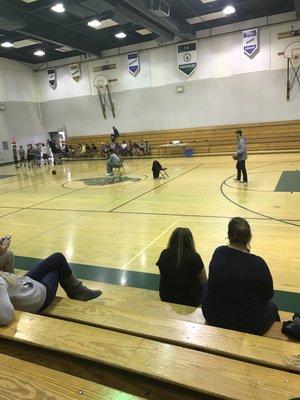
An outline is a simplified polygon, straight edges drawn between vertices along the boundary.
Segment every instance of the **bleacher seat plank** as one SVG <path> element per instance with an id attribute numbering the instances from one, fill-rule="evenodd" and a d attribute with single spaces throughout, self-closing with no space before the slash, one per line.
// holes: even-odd
<path id="1" fill-rule="evenodd" d="M 150 290 L 131 287 L 123 286 L 101 282 L 101 286 L 103 293 L 100 300 L 96 300 L 88 305 L 96 304 L 107 309 L 108 313 L 124 312 L 126 314 L 132 314 L 138 316 L 146 316 L 150 318 L 155 318 L 158 316 L 163 319 L 172 319 L 192 322 L 201 324 L 205 324 L 205 320 L 201 308 L 192 307 L 173 303 L 163 302 L 159 299 L 158 292 Z M 276 322 L 268 332 L 264 336 L 279 340 L 294 341 L 281 332 L 281 322 Z M 293 313 L 282 311 L 278 311 L 282 320 L 291 320 Z M 84 281 L 87 286 L 96 289 L 100 286 L 98 281 Z M 61 302 L 61 298 L 57 297 L 53 305 L 58 305 L 63 313 L 64 302 Z M 62 298 L 67 299 L 65 292 L 59 286 L 58 293 Z M 56 311 L 52 309 L 48 309 L 49 315 Z M 134 301 L 139 297 L 139 302 Z M 100 309 L 99 312 L 103 313 Z"/>
<path id="2" fill-rule="evenodd" d="M 101 287 L 106 289 L 100 299 L 88 304 L 88 307 L 94 304 L 99 305 L 99 313 L 103 313 L 103 307 L 106 311 L 106 314 L 114 314 L 120 312 L 126 314 L 131 314 L 141 318 L 145 316 L 156 319 L 157 315 L 161 319 L 172 319 L 197 323 L 202 324 L 206 322 L 202 312 L 201 308 L 194 307 L 160 301 L 157 292 L 137 288 L 133 288 L 124 286 L 101 283 Z M 68 312 L 68 309 L 64 310 L 64 304 L 68 307 L 72 307 L 72 303 L 62 301 L 62 298 L 67 299 L 65 293 L 59 288 L 59 294 L 63 298 L 57 297 L 53 304 L 54 308 L 49 309 L 45 312 L 50 315 L 56 311 L 56 305 L 63 313 Z M 266 336 L 276 339 L 290 341 L 289 337 L 281 333 L 281 323 L 275 323 L 273 327 L 267 332 Z M 282 320 L 290 320 L 292 317 L 292 313 L 279 311 Z M 98 282 L 86 281 L 87 286 L 96 289 L 100 286 Z M 139 302 L 133 301 L 137 298 L 139 298 Z M 83 303 L 78 307 L 84 307 Z"/>
<path id="3" fill-rule="evenodd" d="M 300 343 L 295 342 L 279 341 L 270 337 L 269 332 L 269 338 L 223 329 L 201 324 L 161 317 L 158 313 L 151 317 L 136 313 L 131 310 L 113 310 L 99 304 L 90 304 L 64 299 L 56 299 L 54 303 L 47 311 L 47 315 L 81 323 L 85 323 L 102 328 L 115 330 L 121 332 L 195 349 L 206 351 L 224 356 L 231 357 L 272 367 L 300 372 Z"/>
<path id="4" fill-rule="evenodd" d="M 130 373 L 113 368 L 105 367 L 104 365 L 78 358 L 70 355 L 57 353 L 58 352 L 31 346 L 30 345 L 4 339 L 0 339 L 0 353 L 41 366 L 64 373 L 108 387 L 142 398 L 146 398 L 150 400 L 211 400 L 211 397 L 200 395 L 197 393 L 185 390 L 173 385 L 162 383 Z M 117 397 L 122 399 L 122 395 Z"/>
<path id="5" fill-rule="evenodd" d="M 105 284 L 101 282 L 100 286 L 103 291 L 103 294 L 100 299 L 89 303 L 90 306 L 100 304 L 113 313 L 118 311 L 130 312 L 137 315 L 143 315 L 151 317 L 158 315 L 162 318 L 174 319 L 199 323 L 205 323 L 205 321 L 201 308 L 194 307 L 171 303 L 163 302 L 159 299 L 158 292 L 143 289 L 127 287 L 126 286 Z M 99 288 L 99 282 L 84 281 L 88 286 L 94 289 Z M 58 294 L 64 298 L 67 298 L 65 293 L 59 288 Z M 55 303 L 60 300 L 60 296 L 56 298 Z M 137 297 L 140 301 L 136 301 Z"/>
<path id="6" fill-rule="evenodd" d="M 143 398 L 130 395 L 98 384 L 40 366 L 5 355 L 0 354 L 0 366 L 1 370 L 0 379 L 0 398 L 4 400 L 73 400 L 77 399 L 86 400 L 114 400 L 117 398 L 121 398 L 125 400 L 137 400 Z"/>
<path id="7" fill-rule="evenodd" d="M 236 400 L 251 400 L 255 399 L 272 400 L 287 400 L 300 395 L 300 380 L 298 374 L 264 367 L 232 359 L 129 335 L 113 331 L 47 317 L 16 311 L 14 320 L 9 326 L 0 328 L 0 337 L 76 356 L 82 358 L 172 384 L 201 393 L 212 395 L 221 398 Z"/>

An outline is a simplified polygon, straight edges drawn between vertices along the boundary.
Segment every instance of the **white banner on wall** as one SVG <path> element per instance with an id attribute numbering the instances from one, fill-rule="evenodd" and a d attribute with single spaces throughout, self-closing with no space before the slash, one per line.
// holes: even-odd
<path id="1" fill-rule="evenodd" d="M 69 67 L 71 74 L 73 80 L 78 83 L 81 79 L 81 68 L 79 63 L 75 63 L 77 64 L 73 64 L 69 65 Z"/>
<path id="2" fill-rule="evenodd" d="M 178 44 L 177 47 L 177 61 L 179 70 L 185 74 L 185 75 L 189 76 L 196 70 L 197 66 L 197 43 L 195 42 L 188 42 L 190 43 Z"/>
<path id="3" fill-rule="evenodd" d="M 255 56 L 259 50 L 258 28 L 254 28 L 256 29 L 252 29 L 244 31 L 243 32 L 243 50 L 246 55 L 251 58 Z"/>
<path id="4" fill-rule="evenodd" d="M 134 76 L 135 76 L 139 73 L 140 69 L 139 53 L 137 52 L 132 53 L 128 54 L 128 71 Z"/>
<path id="5" fill-rule="evenodd" d="M 48 82 L 50 86 L 53 90 L 55 90 L 57 86 L 57 79 L 56 68 L 50 68 L 52 69 L 47 69 L 47 72 Z"/>

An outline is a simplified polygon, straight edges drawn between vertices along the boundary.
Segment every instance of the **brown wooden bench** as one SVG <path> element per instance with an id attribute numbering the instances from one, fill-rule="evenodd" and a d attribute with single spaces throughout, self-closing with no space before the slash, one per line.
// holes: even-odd
<path id="1" fill-rule="evenodd" d="M 87 304 L 99 307 L 99 313 L 111 314 L 115 315 L 117 312 L 138 317 L 146 317 L 152 319 L 158 316 L 161 319 L 168 320 L 185 321 L 193 323 L 202 324 L 206 324 L 201 308 L 187 306 L 173 303 L 163 302 L 160 300 L 157 292 L 149 290 L 131 287 L 109 284 L 101 282 L 101 286 L 103 290 L 103 294 L 100 300 Z M 52 308 L 47 310 L 47 313 L 55 315 L 56 310 L 60 310 L 63 312 L 65 305 L 68 306 L 68 299 L 64 291 L 59 288 L 58 293 L 59 297 L 56 298 Z M 287 336 L 281 333 L 281 322 L 275 322 L 270 330 L 264 336 L 279 340 L 294 341 Z M 279 311 L 280 316 L 282 321 L 291 319 L 293 314 L 285 311 Z M 90 287 L 97 289 L 100 283 L 93 281 L 84 282 Z M 132 301 L 139 297 L 139 302 Z"/>
<path id="2" fill-rule="evenodd" d="M 44 349 L 10 340 L 0 339 L 0 353 L 5 354 L 11 357 L 31 363 L 40 366 L 70 375 L 114 389 L 114 391 L 130 394 L 139 398 L 144 398 L 148 400 L 173 400 L 177 399 L 184 400 L 211 400 L 211 398 L 200 394 L 183 389 L 173 385 L 160 382 L 118 369 L 105 366 L 101 364 L 51 350 Z M 114 399 L 123 399 L 122 395 L 121 394 Z M 128 400 L 126 396 L 124 394 L 124 400 Z M 135 398 L 129 397 L 130 400 L 136 399 Z M 25 400 L 23 396 L 21 400 Z M 66 400 L 65 398 L 60 400 Z"/>
<path id="3" fill-rule="evenodd" d="M 14 321 L 7 327 L 0 327 L 0 337 L 3 338 L 57 351 L 144 376 L 155 380 L 169 383 L 196 392 L 212 395 L 218 398 L 225 398 L 235 400 L 251 400 L 255 399 L 274 400 L 287 400 L 299 396 L 300 384 L 299 375 L 295 373 L 274 369 L 202 352 L 121 333 L 43 316 L 24 313 L 16 311 Z M 288 364 L 287 360 L 283 359 L 281 364 Z"/>
<path id="4" fill-rule="evenodd" d="M 47 315 L 112 330 L 182 346 L 225 356 L 268 366 L 290 370 L 300 371 L 300 343 L 289 341 L 287 337 L 280 332 L 280 323 L 270 330 L 267 337 L 263 337 L 214 327 L 203 324 L 162 317 L 159 312 L 152 316 L 139 313 L 132 307 L 128 307 L 127 310 L 112 309 L 100 304 L 88 304 L 61 298 L 55 300 L 54 304 L 46 311 Z M 280 339 L 286 338 L 282 341 L 278 341 L 278 335 Z M 276 352 L 273 351 L 276 346 Z"/>
<path id="5" fill-rule="evenodd" d="M 76 399 L 89 400 L 113 400 L 117 399 L 132 400 L 143 399 L 138 397 L 101 385 L 66 374 L 11 357 L 6 355 L 0 354 L 0 366 L 1 370 L 0 379 L 0 398 L 4 400 L 30 400 L 72 400 Z"/>

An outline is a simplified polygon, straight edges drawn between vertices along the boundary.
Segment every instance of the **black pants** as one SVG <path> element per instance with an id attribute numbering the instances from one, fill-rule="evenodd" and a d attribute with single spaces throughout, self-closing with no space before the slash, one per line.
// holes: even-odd
<path id="1" fill-rule="evenodd" d="M 245 161 L 245 160 L 241 161 L 237 161 L 236 165 L 237 173 L 237 180 L 241 180 L 241 172 L 243 175 L 243 181 L 246 182 L 248 181 L 246 168 Z"/>
<path id="2" fill-rule="evenodd" d="M 153 179 L 158 179 L 160 174 L 160 170 L 162 169 L 156 168 L 152 170 L 153 174 Z"/>
<path id="3" fill-rule="evenodd" d="M 53 301 L 55 297 L 59 283 L 63 284 L 63 281 L 72 275 L 72 271 L 68 263 L 63 254 L 59 253 L 55 253 L 50 256 L 44 260 L 43 260 L 36 266 L 24 275 L 43 284 L 46 288 L 46 296 L 45 303 L 39 311 L 40 313 L 49 306 Z"/>
<path id="4" fill-rule="evenodd" d="M 212 312 L 203 305 L 202 310 L 205 318 L 208 324 L 211 325 L 227 329 L 239 331 L 258 335 L 262 335 L 266 333 L 271 327 L 275 321 L 280 321 L 280 318 L 277 305 L 273 301 L 269 301 L 263 308 L 263 309 L 256 313 L 249 316 L 235 318 L 231 317 L 229 318 L 225 315 L 221 315 L 221 313 Z"/>

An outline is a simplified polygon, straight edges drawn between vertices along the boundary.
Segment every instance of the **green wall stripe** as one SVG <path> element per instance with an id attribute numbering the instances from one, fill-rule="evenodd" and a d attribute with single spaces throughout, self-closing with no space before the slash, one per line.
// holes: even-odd
<path id="1" fill-rule="evenodd" d="M 98 281 L 107 283 L 158 291 L 159 287 L 159 275 L 157 274 L 133 271 L 106 267 L 74 263 L 70 263 L 72 269 L 78 278 L 85 280 Z M 300 312 L 300 293 L 298 293 L 275 290 L 274 300 L 281 311 L 294 312 Z M 28 270 L 35 266 L 35 265 L 42 260 L 34 258 L 19 256 L 15 256 L 15 260 L 16 268 L 23 270 Z"/>

